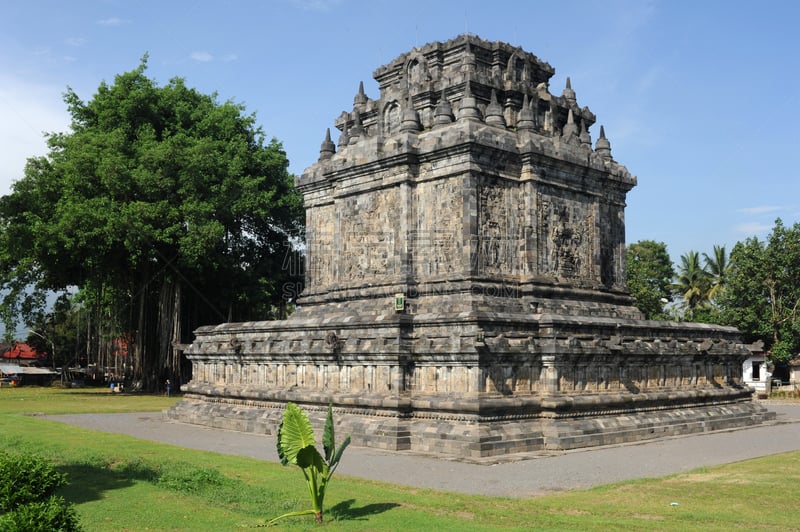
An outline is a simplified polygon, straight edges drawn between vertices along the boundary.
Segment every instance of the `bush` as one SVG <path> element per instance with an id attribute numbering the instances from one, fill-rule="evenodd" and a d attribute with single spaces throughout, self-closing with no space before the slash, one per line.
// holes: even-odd
<path id="1" fill-rule="evenodd" d="M 4 532 L 49 532 L 58 531 L 69 532 L 81 530 L 74 507 L 66 502 L 62 497 L 52 496 L 44 502 L 32 502 L 18 506 L 15 510 L 0 517 L 0 529 Z"/>
<path id="2" fill-rule="evenodd" d="M 62 498 L 55 495 L 55 491 L 66 483 L 66 475 L 57 471 L 51 464 L 41 457 L 27 453 L 10 453 L 0 450 L 0 510 L 4 515 L 0 516 L 0 531 L 72 531 L 80 529 L 74 508 Z"/>
<path id="3" fill-rule="evenodd" d="M 66 476 L 56 471 L 54 467 L 43 459 L 35 455 L 29 454 L 16 454 L 0 451 L 0 511 L 8 512 L 23 504 L 45 500 L 66 482 Z"/>

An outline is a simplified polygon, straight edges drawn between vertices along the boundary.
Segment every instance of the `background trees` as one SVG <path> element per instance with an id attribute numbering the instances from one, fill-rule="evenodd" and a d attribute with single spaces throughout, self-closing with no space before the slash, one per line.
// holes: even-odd
<path id="1" fill-rule="evenodd" d="M 675 294 L 680 297 L 682 307 L 688 314 L 690 319 L 695 310 L 707 306 L 711 300 L 709 295 L 711 286 L 710 274 L 701 266 L 699 253 L 695 251 L 690 251 L 681 256 L 681 263 L 679 266 L 675 284 L 672 287 Z"/>
<path id="2" fill-rule="evenodd" d="M 731 253 L 731 264 L 726 285 L 720 298 L 721 315 L 724 321 L 741 329 L 748 340 L 762 339 L 770 352 L 773 362 L 784 362 L 800 351 L 800 274 L 800 223 L 788 229 L 779 218 L 766 241 L 750 238 L 736 244 Z"/>
<path id="3" fill-rule="evenodd" d="M 30 323 L 45 291 L 64 291 L 77 286 L 79 297 L 73 303 L 84 309 L 87 324 L 87 347 L 90 352 L 112 349 L 116 338 L 130 338 L 125 365 L 133 381 L 151 389 L 167 375 L 179 381 L 179 345 L 191 339 L 191 331 L 199 325 L 232 320 L 267 319 L 281 307 L 283 285 L 299 281 L 281 264 L 295 246 L 303 225 L 301 198 L 294 190 L 286 156 L 277 140 L 266 143 L 252 115 L 245 115 L 242 104 L 216 102 L 216 95 L 203 95 L 176 78 L 161 88 L 146 76 L 146 56 L 137 69 L 118 75 L 112 85 L 102 83 L 91 100 L 85 103 L 70 89 L 64 98 L 72 118 L 71 131 L 48 136 L 49 154 L 28 160 L 24 178 L 15 183 L 12 193 L 0 199 L 0 278 L 7 293 L 1 309 L 9 331 L 14 329 L 12 321 L 21 315 Z"/>
<path id="4" fill-rule="evenodd" d="M 663 243 L 643 241 L 628 246 L 627 265 L 628 287 L 638 307 L 651 319 L 673 319 L 716 323 L 735 326 L 742 331 L 744 342 L 763 341 L 772 361 L 779 365 L 800 353 L 800 223 L 787 228 L 779 218 L 765 242 L 751 237 L 735 245 L 728 257 L 724 246 L 714 246 L 711 254 L 701 254 L 692 250 L 682 256 L 673 281 L 671 274 L 672 266 Z M 658 297 L 675 300 L 675 304 L 664 308 L 657 305 Z"/>
<path id="5" fill-rule="evenodd" d="M 646 319 L 665 319 L 664 306 L 671 298 L 671 284 L 675 273 L 666 246 L 663 242 L 645 240 L 629 245 L 626 250 L 627 284 L 636 305 L 645 315 Z"/>
<path id="6" fill-rule="evenodd" d="M 710 284 L 708 291 L 708 299 L 713 301 L 726 285 L 729 267 L 729 262 L 725 247 L 715 245 L 711 256 L 705 253 L 703 255 L 705 265 L 705 269 L 709 278 Z"/>

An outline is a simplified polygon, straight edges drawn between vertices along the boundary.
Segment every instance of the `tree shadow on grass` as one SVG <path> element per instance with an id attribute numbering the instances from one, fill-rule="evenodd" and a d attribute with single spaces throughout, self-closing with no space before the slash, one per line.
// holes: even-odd
<path id="1" fill-rule="evenodd" d="M 73 463 L 58 467 L 59 471 L 67 474 L 67 484 L 61 488 L 60 493 L 67 501 L 77 504 L 101 499 L 104 492 L 130 487 L 136 480 L 151 481 L 158 477 L 158 472 L 146 466 L 139 464 L 126 466 L 119 470 L 111 469 L 107 466 L 84 463 Z"/>
<path id="2" fill-rule="evenodd" d="M 352 520 L 364 520 L 369 516 L 379 514 L 401 506 L 399 503 L 382 503 L 370 504 L 360 507 L 353 507 L 355 500 L 351 499 L 339 503 L 330 508 L 329 513 L 334 519 L 339 521 Z"/>

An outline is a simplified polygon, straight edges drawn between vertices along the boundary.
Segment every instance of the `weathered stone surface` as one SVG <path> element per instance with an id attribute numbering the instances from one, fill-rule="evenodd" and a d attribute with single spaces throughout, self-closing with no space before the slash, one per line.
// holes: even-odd
<path id="1" fill-rule="evenodd" d="M 708 325 L 643 321 L 625 287 L 624 242 L 624 199 L 637 180 L 614 159 L 603 128 L 593 150 L 589 131 L 596 118 L 586 107 L 580 108 L 570 84 L 559 97 L 548 91 L 552 67 L 518 48 L 468 35 L 415 49 L 375 71 L 381 95 L 374 101 L 359 87 L 352 111 L 342 113 L 334 124 L 342 131 L 337 151 L 326 132 L 318 161 L 297 180 L 307 208 L 307 265 L 305 289 L 296 314 L 280 322 L 232 323 L 198 329 L 189 353 L 194 377 L 184 388 L 186 398 L 168 413 L 181 420 L 239 430 L 274 433 L 286 400 L 305 405 L 320 424 L 328 404 L 333 404 L 340 431 L 352 433 L 354 444 L 399 450 L 414 450 L 469 457 L 591 446 L 759 423 L 769 414 L 751 400 L 751 390 L 741 384 L 742 360 L 750 355 L 735 329 Z M 403 296 L 402 310 L 395 309 L 395 294 Z"/>

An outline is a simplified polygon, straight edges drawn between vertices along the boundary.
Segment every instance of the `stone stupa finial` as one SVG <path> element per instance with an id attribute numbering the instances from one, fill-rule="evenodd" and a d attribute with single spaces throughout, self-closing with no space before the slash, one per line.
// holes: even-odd
<path id="1" fill-rule="evenodd" d="M 349 142 L 349 138 L 347 124 L 345 120 L 342 128 L 342 132 L 338 140 L 338 146 L 341 150 L 341 148 L 347 146 Z"/>
<path id="2" fill-rule="evenodd" d="M 583 119 L 581 122 L 581 130 L 579 138 L 581 145 L 590 150 L 591 150 L 591 137 L 587 130 L 585 121 Z"/>
<path id="3" fill-rule="evenodd" d="M 505 127 L 506 125 L 502 107 L 498 102 L 495 89 L 492 89 L 491 93 L 490 102 L 485 111 L 485 122 L 489 125 Z"/>
<path id="4" fill-rule="evenodd" d="M 571 104 L 576 104 L 577 100 L 576 99 L 576 95 L 575 91 L 571 88 L 571 81 L 569 76 L 566 76 L 566 86 L 562 94 L 562 97 L 567 100 Z"/>
<path id="5" fill-rule="evenodd" d="M 357 143 L 359 139 L 363 136 L 365 136 L 365 132 L 361 120 L 360 113 L 356 111 L 355 113 L 353 124 L 349 132 L 349 138 L 348 145 Z"/>
<path id="6" fill-rule="evenodd" d="M 445 125 L 453 122 L 454 118 L 451 104 L 446 97 L 444 88 L 442 88 L 441 96 L 434 111 L 434 125 L 436 126 Z"/>
<path id="7" fill-rule="evenodd" d="M 574 116 L 571 107 L 568 111 L 567 121 L 562 130 L 562 139 L 567 142 L 573 142 L 578 140 L 578 135 L 579 131 L 577 126 L 574 121 Z"/>
<path id="8" fill-rule="evenodd" d="M 323 160 L 330 159 L 335 153 L 335 146 L 331 139 L 330 128 L 326 128 L 326 133 L 325 138 L 321 145 L 320 150 L 319 160 Z"/>
<path id="9" fill-rule="evenodd" d="M 407 107 L 403 110 L 400 127 L 400 132 L 418 132 L 421 130 L 417 111 L 414 109 L 412 97 L 411 93 L 409 91 L 407 103 Z"/>
<path id="10" fill-rule="evenodd" d="M 364 91 L 364 85 L 362 80 L 359 84 L 359 88 L 357 93 L 354 99 L 354 107 L 360 107 L 366 105 L 368 99 Z"/>
<path id="11" fill-rule="evenodd" d="M 457 120 L 477 121 L 481 121 L 481 114 L 479 108 L 478 108 L 476 99 L 472 95 L 470 86 L 471 82 L 468 76 L 465 86 L 465 91 L 460 103 L 457 115 Z"/>
<path id="12" fill-rule="evenodd" d="M 604 127 L 601 124 L 599 137 L 595 145 L 595 152 L 601 157 L 606 160 L 611 160 L 611 147 L 609 142 L 605 135 Z"/>
<path id="13" fill-rule="evenodd" d="M 524 96 L 522 108 L 519 113 L 517 124 L 517 131 L 531 131 L 535 129 L 535 117 L 530 105 L 527 93 Z"/>

